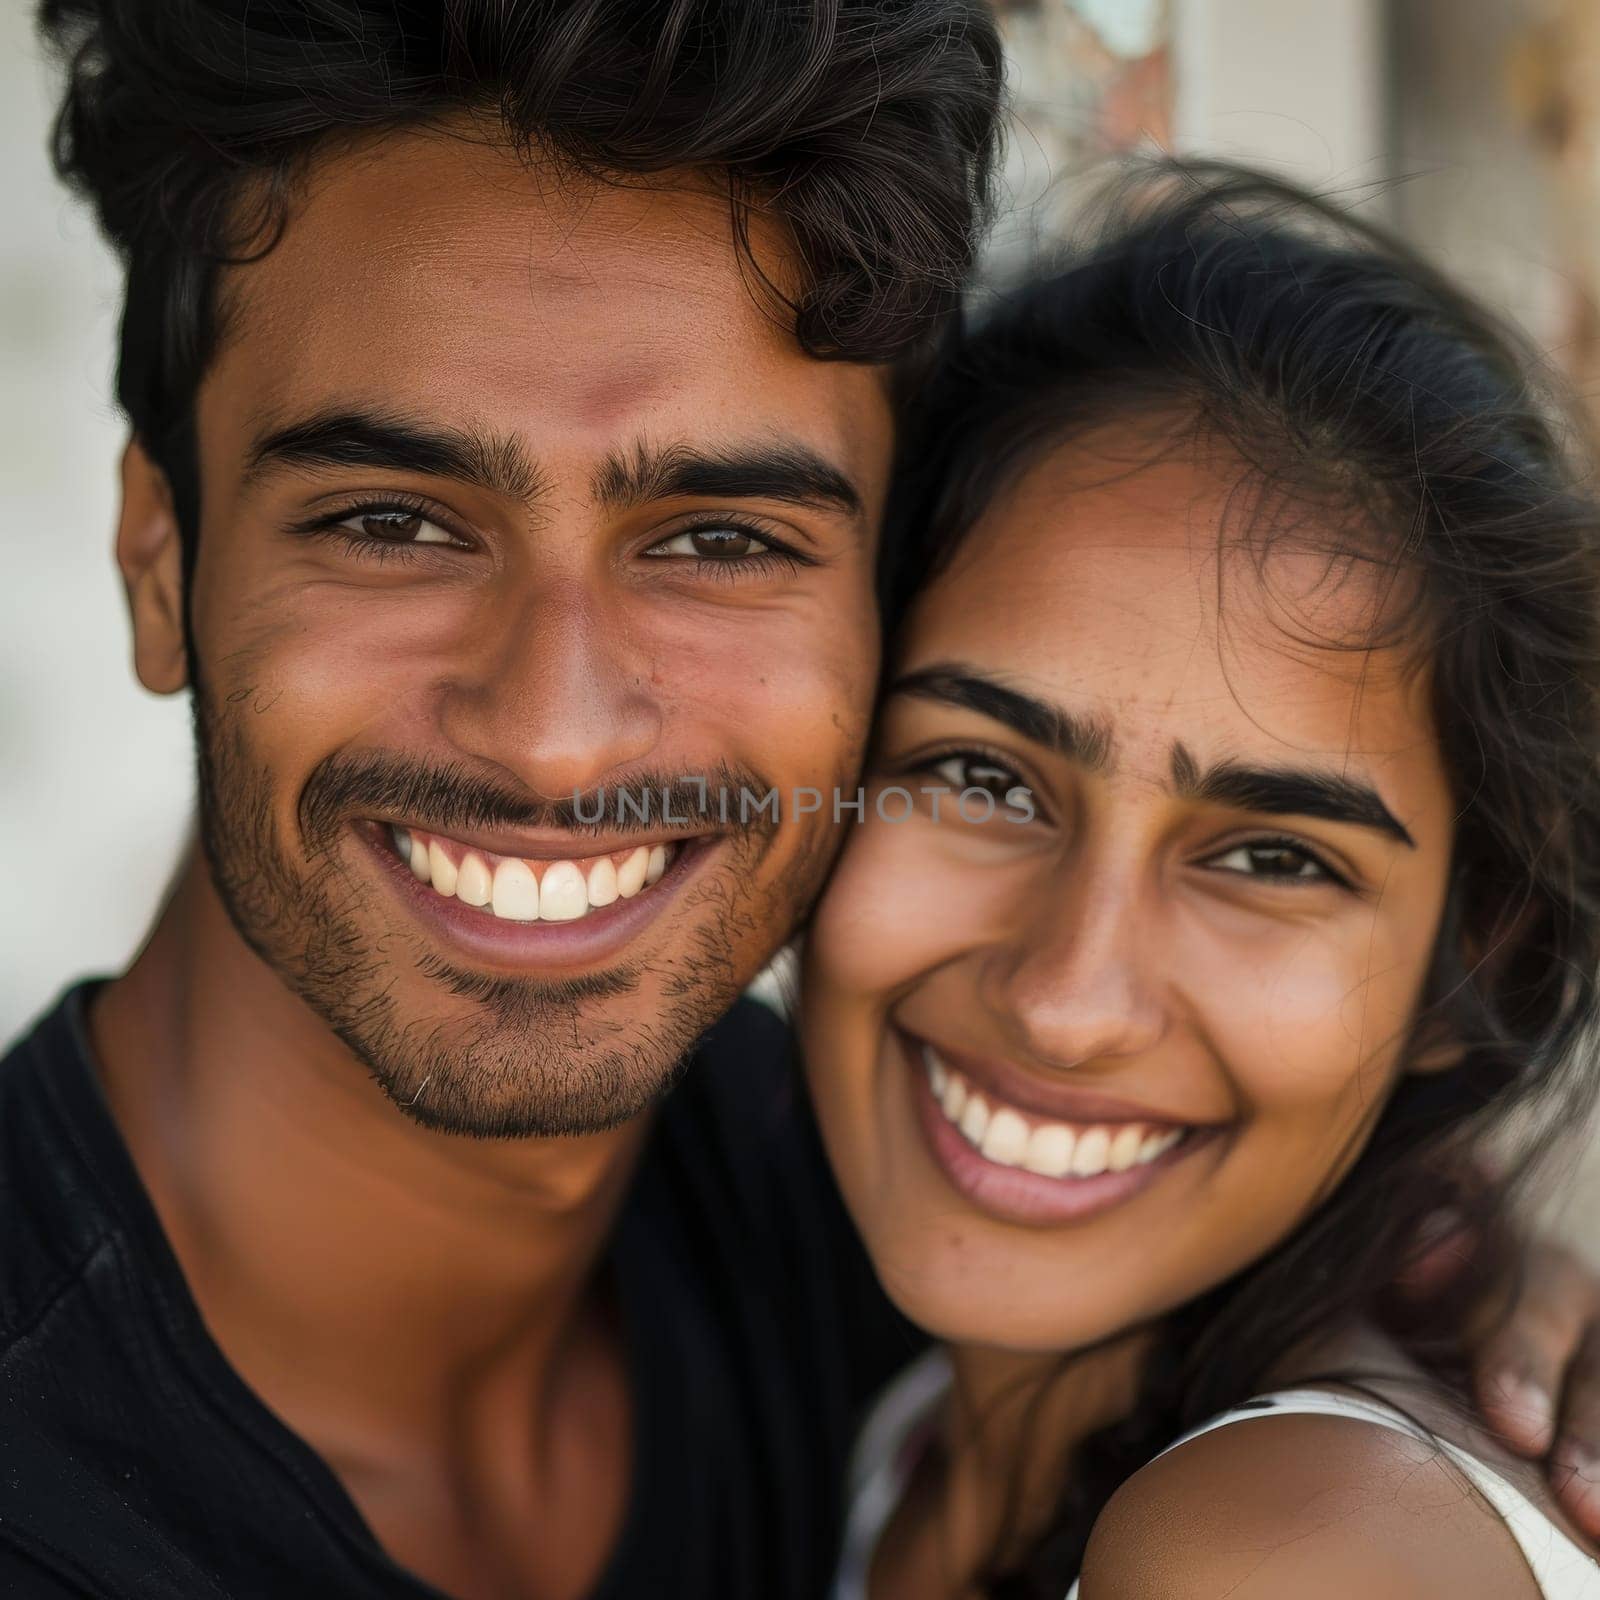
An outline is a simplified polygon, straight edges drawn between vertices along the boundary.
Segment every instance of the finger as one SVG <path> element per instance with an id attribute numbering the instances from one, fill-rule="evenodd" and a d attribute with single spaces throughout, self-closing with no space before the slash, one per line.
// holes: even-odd
<path id="1" fill-rule="evenodd" d="M 1567 1513 L 1591 1539 L 1600 1540 L 1600 1328 L 1591 1323 L 1568 1370 L 1560 1407 L 1557 1441 L 1551 1457 L 1550 1480 L 1557 1496 Z"/>
<path id="2" fill-rule="evenodd" d="M 1547 1244 L 1530 1245 L 1516 1299 L 1495 1331 L 1473 1355 L 1475 1389 L 1486 1418 L 1512 1448 L 1528 1456 L 1541 1457 L 1550 1449 L 1556 1434 L 1557 1397 L 1565 1388 L 1568 1369 L 1575 1360 L 1598 1306 L 1591 1277 L 1566 1250 Z"/>
<path id="3" fill-rule="evenodd" d="M 1541 1358 L 1525 1345 L 1521 1356 L 1494 1359 L 1502 1364 L 1475 1370 L 1475 1390 L 1481 1410 L 1493 1431 L 1514 1451 L 1529 1458 L 1543 1458 L 1555 1438 L 1553 1388 L 1553 1375 L 1559 1364 L 1557 1357 Z"/>
<path id="4" fill-rule="evenodd" d="M 1600 1457 L 1580 1445 L 1569 1447 L 1564 1440 L 1552 1457 L 1550 1481 L 1562 1509 L 1591 1543 L 1592 1550 L 1600 1553 Z"/>

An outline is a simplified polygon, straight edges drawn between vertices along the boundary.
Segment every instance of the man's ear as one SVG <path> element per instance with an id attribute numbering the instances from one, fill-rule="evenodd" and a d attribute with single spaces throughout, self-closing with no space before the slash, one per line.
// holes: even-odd
<path id="1" fill-rule="evenodd" d="M 116 556 L 127 594 L 133 637 L 134 666 L 141 683 L 153 693 L 172 694 L 187 684 L 181 536 L 167 479 L 134 435 L 125 448 L 121 463 L 121 508 L 116 537 Z"/>

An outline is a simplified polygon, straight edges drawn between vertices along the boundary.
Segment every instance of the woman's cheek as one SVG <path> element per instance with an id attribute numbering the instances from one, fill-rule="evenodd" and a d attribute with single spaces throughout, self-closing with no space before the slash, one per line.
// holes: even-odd
<path id="1" fill-rule="evenodd" d="M 1193 975 L 1207 974 L 1200 988 L 1206 1029 L 1241 1098 L 1263 1116 L 1275 1110 L 1329 1112 L 1354 1095 L 1367 1110 L 1392 1069 L 1414 1004 L 1421 969 L 1408 952 L 1393 949 L 1384 929 L 1365 917 L 1350 917 L 1320 927 L 1282 930 L 1250 951 L 1212 946 L 1204 955 L 1191 948 L 1186 966 Z"/>
<path id="2" fill-rule="evenodd" d="M 865 821 L 853 828 L 814 920 L 815 935 L 810 942 L 820 969 L 832 985 L 862 993 L 885 995 L 932 966 L 961 944 L 964 900 L 969 903 L 978 889 L 967 880 L 975 869 L 952 864 L 934 847 L 937 824 L 917 815 L 903 822 L 880 819 L 869 810 Z"/>

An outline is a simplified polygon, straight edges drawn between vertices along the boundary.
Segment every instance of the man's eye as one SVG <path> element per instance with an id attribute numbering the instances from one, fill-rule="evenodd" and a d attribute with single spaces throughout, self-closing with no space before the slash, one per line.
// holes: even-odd
<path id="1" fill-rule="evenodd" d="M 1210 868 L 1263 879 L 1335 882 L 1337 877 L 1311 853 L 1287 841 L 1259 841 L 1236 846 L 1222 854 L 1211 858 L 1204 864 Z"/>
<path id="2" fill-rule="evenodd" d="M 772 553 L 772 546 L 753 533 L 737 527 L 725 526 L 709 526 L 684 531 L 659 542 L 646 553 L 651 556 L 673 557 L 732 562 Z"/>
<path id="3" fill-rule="evenodd" d="M 401 508 L 364 510 L 348 515 L 335 525 L 343 531 L 391 544 L 455 543 L 453 536 L 418 513 Z"/>

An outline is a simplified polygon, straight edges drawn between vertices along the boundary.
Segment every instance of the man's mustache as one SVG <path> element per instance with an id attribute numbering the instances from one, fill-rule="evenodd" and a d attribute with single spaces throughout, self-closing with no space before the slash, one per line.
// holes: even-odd
<path id="1" fill-rule="evenodd" d="M 336 754 L 319 763 L 304 786 L 297 808 L 302 836 L 313 849 L 327 847 L 351 815 L 370 814 L 404 820 L 440 833 L 495 828 L 568 832 L 576 837 L 658 835 L 664 822 L 680 825 L 702 821 L 722 832 L 757 835 L 774 832 L 777 817 L 739 804 L 740 794 L 764 795 L 775 787 L 753 769 L 723 760 L 697 772 L 642 771 L 564 798 L 546 799 L 496 783 L 458 763 L 435 766 L 389 752 L 366 755 Z"/>

